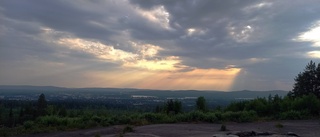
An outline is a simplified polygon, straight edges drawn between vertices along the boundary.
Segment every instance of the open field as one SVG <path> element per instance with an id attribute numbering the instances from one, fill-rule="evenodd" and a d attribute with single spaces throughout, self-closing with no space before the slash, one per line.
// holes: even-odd
<path id="1" fill-rule="evenodd" d="M 292 132 L 302 137 L 316 137 L 320 135 L 320 120 L 289 120 L 291 121 L 286 120 L 286 121 L 257 122 L 247 123 L 236 123 L 232 122 L 224 123 L 229 131 L 220 131 L 221 124 L 197 123 L 189 123 L 167 124 L 159 124 L 140 126 L 134 127 L 134 132 L 125 133 L 123 136 L 126 137 L 187 137 L 211 137 L 215 134 L 220 134 L 233 133 L 239 131 L 246 131 L 265 132 L 281 134 Z M 120 136 L 125 126 L 110 126 L 112 127 L 90 129 L 84 130 L 72 131 L 53 133 L 49 133 L 33 135 L 21 136 L 24 137 L 67 137 L 71 136 L 86 137 L 92 137 L 96 136 L 105 137 L 116 137 Z M 279 127 L 280 124 L 284 127 Z"/>

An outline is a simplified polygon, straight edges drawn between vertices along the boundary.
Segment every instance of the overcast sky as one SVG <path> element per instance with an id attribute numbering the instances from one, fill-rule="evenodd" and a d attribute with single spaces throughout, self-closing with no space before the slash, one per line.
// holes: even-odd
<path id="1" fill-rule="evenodd" d="M 166 89 L 180 90 L 178 89 L 217 90 L 227 91 L 234 90 L 291 90 L 294 82 L 294 78 L 305 66 L 311 60 L 320 63 L 320 0 L 176 0 L 36 0 L 0 0 L 0 85 L 30 85 L 76 87 L 106 87 L 129 88 Z"/>

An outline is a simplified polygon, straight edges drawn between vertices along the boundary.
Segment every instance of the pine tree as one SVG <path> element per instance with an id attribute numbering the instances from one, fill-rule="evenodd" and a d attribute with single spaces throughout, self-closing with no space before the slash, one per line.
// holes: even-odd
<path id="1" fill-rule="evenodd" d="M 22 123 L 23 123 L 24 119 L 24 111 L 22 107 L 21 107 L 19 112 L 19 116 L 18 120 L 20 120 L 17 122 Z"/>
<path id="2" fill-rule="evenodd" d="M 181 101 L 175 100 L 174 103 L 174 110 L 175 114 L 181 113 L 182 111 L 182 105 Z"/>
<path id="3" fill-rule="evenodd" d="M 7 126 L 9 127 L 13 127 L 14 125 L 14 119 L 12 106 L 11 105 L 9 113 L 8 122 Z"/>
<path id="4" fill-rule="evenodd" d="M 299 97 L 305 95 L 307 95 L 311 93 L 315 95 L 319 98 L 320 98 L 320 64 L 319 64 L 316 66 L 315 62 L 311 61 L 305 66 L 304 72 L 300 72 L 297 77 L 293 80 L 295 80 L 295 83 L 292 92 L 288 93 L 291 94 L 288 96 Z"/>
<path id="5" fill-rule="evenodd" d="M 45 108 L 46 110 L 47 107 L 47 102 L 45 98 L 45 95 L 43 94 L 41 94 L 38 99 L 37 106 L 37 108 L 38 116 L 42 116 L 46 114 Z"/>
<path id="6" fill-rule="evenodd" d="M 167 114 L 169 114 L 173 112 L 174 112 L 174 103 L 172 99 L 171 99 L 167 101 L 166 106 L 166 110 Z"/>
<path id="7" fill-rule="evenodd" d="M 0 126 L 4 124 L 4 119 L 2 117 L 3 109 L 2 105 L 2 101 L 0 99 Z"/>
<path id="8" fill-rule="evenodd" d="M 167 114 L 177 114 L 182 112 L 182 105 L 181 101 L 176 100 L 174 101 L 171 99 L 167 101 L 166 106 L 166 110 Z"/>

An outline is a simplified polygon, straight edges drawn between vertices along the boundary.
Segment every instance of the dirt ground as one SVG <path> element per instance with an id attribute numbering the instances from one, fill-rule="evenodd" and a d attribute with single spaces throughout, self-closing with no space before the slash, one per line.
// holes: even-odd
<path id="1" fill-rule="evenodd" d="M 242 123 L 236 123 L 230 122 L 225 124 L 228 131 L 219 131 L 222 124 L 196 123 L 189 123 L 167 124 L 160 124 L 141 126 L 134 127 L 134 132 L 126 133 L 122 135 L 125 137 L 211 137 L 215 134 L 220 134 L 233 133 L 239 131 L 248 131 L 276 133 L 281 134 L 285 134 L 289 132 L 293 132 L 301 137 L 320 137 L 320 120 L 301 120 L 297 121 L 278 121 L 264 122 Z M 113 127 L 99 128 L 75 131 L 62 132 L 31 135 L 23 136 L 24 137 L 87 137 L 95 137 L 96 135 L 102 137 L 117 137 L 121 136 L 121 132 L 125 126 L 111 126 Z M 280 124 L 284 126 L 282 128 L 276 127 Z M 276 137 L 276 135 L 272 136 Z"/>

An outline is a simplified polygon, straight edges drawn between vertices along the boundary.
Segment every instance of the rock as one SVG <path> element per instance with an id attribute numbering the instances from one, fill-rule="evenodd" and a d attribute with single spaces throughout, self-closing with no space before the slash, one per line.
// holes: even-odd
<path id="1" fill-rule="evenodd" d="M 274 134 L 276 133 L 264 132 L 257 132 L 256 135 L 259 136 L 269 136 Z"/>
<path id="2" fill-rule="evenodd" d="M 266 132 L 260 132 L 250 131 L 252 132 L 248 131 L 242 131 L 240 132 L 236 132 L 224 134 L 216 134 L 212 136 L 215 137 L 253 137 L 257 136 L 261 137 L 265 136 L 266 137 L 286 137 L 290 136 L 295 137 L 299 137 L 298 135 L 292 132 L 289 132 L 285 134 L 281 134 Z"/>
<path id="3" fill-rule="evenodd" d="M 252 131 L 251 132 L 247 131 L 243 132 L 239 132 L 234 135 L 236 135 L 240 137 L 245 137 L 256 136 L 256 132 Z"/>
<path id="4" fill-rule="evenodd" d="M 285 135 L 291 136 L 300 137 L 298 135 L 292 132 L 289 132 Z"/>
<path id="5" fill-rule="evenodd" d="M 230 135 L 223 134 L 215 134 L 211 137 L 238 137 L 240 136 L 229 134 Z"/>

